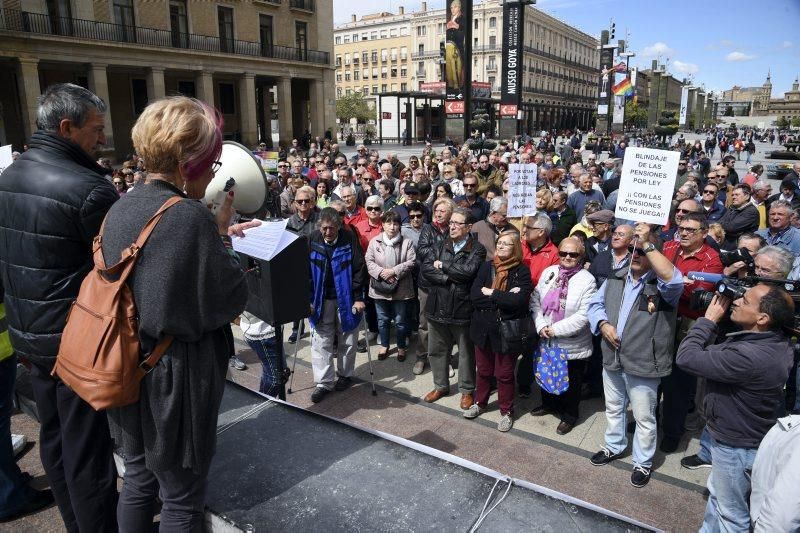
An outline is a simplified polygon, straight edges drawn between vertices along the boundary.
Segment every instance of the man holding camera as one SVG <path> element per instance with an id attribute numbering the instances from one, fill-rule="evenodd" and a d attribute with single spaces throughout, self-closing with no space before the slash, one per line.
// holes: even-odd
<path id="1" fill-rule="evenodd" d="M 788 377 L 793 358 L 792 349 L 783 330 L 793 325 L 794 305 L 790 296 L 779 286 L 760 284 L 747 289 L 732 287 L 725 291 L 728 295 L 716 294 L 702 318 L 698 319 L 678 349 L 677 364 L 688 373 L 707 379 L 705 402 L 708 430 L 711 436 L 712 472 L 708 481 L 709 499 L 701 531 L 749 531 L 748 495 L 750 490 L 749 474 L 760 442 L 775 422 L 783 400 L 783 387 Z M 717 339 L 717 326 L 726 314 L 731 307 L 730 319 L 742 330 L 731 334 L 721 344 L 712 344 Z"/>

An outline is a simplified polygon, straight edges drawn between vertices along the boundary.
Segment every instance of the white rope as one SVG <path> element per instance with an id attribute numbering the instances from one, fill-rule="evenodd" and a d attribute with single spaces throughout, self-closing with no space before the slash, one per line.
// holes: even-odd
<path id="1" fill-rule="evenodd" d="M 480 527 L 486 518 L 508 495 L 514 483 L 512 478 L 505 478 L 505 481 L 508 483 L 504 493 L 492 507 L 487 510 L 489 503 L 494 496 L 494 492 L 502 479 L 498 478 L 493 487 L 476 522 L 469 531 L 469 533 L 475 533 Z"/>

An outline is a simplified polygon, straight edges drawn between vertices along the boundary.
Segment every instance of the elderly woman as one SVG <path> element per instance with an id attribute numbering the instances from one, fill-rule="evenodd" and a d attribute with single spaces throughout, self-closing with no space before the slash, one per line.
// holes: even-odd
<path id="1" fill-rule="evenodd" d="M 174 337 L 164 355 L 142 381 L 139 402 L 107 412 L 112 435 L 125 457 L 126 472 L 117 512 L 120 531 L 144 531 L 152 528 L 156 498 L 162 499 L 161 527 L 167 531 L 202 529 L 207 477 L 215 446 L 217 417 L 223 392 L 229 357 L 235 353 L 230 324 L 244 309 L 248 295 L 246 281 L 235 253 L 231 250 L 228 223 L 232 215 L 232 191 L 215 216 L 200 201 L 216 170 L 222 145 L 222 121 L 215 109 L 197 100 L 179 96 L 155 101 L 144 110 L 133 127 L 132 138 L 136 152 L 148 161 L 148 179 L 118 201 L 107 214 L 101 249 L 107 265 L 117 263 L 148 221 L 170 198 L 180 198 L 177 204 L 166 210 L 138 258 L 130 284 L 137 307 L 139 335 L 144 354 L 149 352 L 166 337 Z M 230 230 L 239 232 L 242 225 Z"/>
<path id="2" fill-rule="evenodd" d="M 587 316 L 589 301 L 596 291 L 596 284 L 593 276 L 583 268 L 585 253 L 584 246 L 580 240 L 571 237 L 563 240 L 559 247 L 559 264 L 547 267 L 542 273 L 531 300 L 531 309 L 541 341 L 555 343 L 567 353 L 568 363 L 569 389 L 560 395 L 554 395 L 542 390 L 542 404 L 532 411 L 532 415 L 541 416 L 550 413 L 559 415 L 561 420 L 556 432 L 563 436 L 571 431 L 578 419 L 582 380 L 586 361 L 591 355 L 593 350 L 592 337 Z"/>
<path id="3" fill-rule="evenodd" d="M 553 195 L 551 191 L 546 188 L 541 188 L 536 193 L 536 197 L 535 204 L 537 211 L 542 212 L 548 213 L 552 211 L 553 201 Z"/>
<path id="4" fill-rule="evenodd" d="M 366 198 L 364 210 L 365 208 L 366 217 L 357 222 L 354 226 L 358 235 L 362 253 L 368 249 L 371 240 L 379 236 L 383 230 L 382 219 L 384 207 L 383 199 L 378 195 L 373 195 Z M 369 340 L 373 341 L 377 339 L 378 331 L 378 325 L 377 312 L 374 299 L 365 294 L 366 313 L 365 314 L 369 332 Z M 363 343 L 359 345 L 359 350 L 366 351 L 366 345 Z"/>
<path id="5" fill-rule="evenodd" d="M 477 373 L 475 403 L 462 415 L 467 418 L 475 418 L 486 411 L 491 391 L 493 376 L 497 381 L 498 399 L 501 417 L 497 429 L 502 432 L 508 432 L 513 426 L 514 373 L 517 358 L 525 347 L 524 339 L 506 339 L 513 351 L 504 350 L 500 329 L 500 321 L 529 320 L 528 304 L 532 288 L 529 268 L 522 261 L 522 249 L 518 232 L 507 231 L 498 236 L 494 259 L 486 262 L 481 266 L 471 288 L 471 298 L 474 309 L 470 326 L 470 337 L 474 344 Z"/>
<path id="6" fill-rule="evenodd" d="M 393 319 L 397 330 L 397 339 L 398 361 L 403 362 L 406 357 L 406 343 L 408 336 L 407 304 L 415 297 L 412 273 L 416 258 L 414 244 L 411 239 L 404 239 L 401 234 L 401 218 L 398 212 L 392 210 L 385 213 L 382 218 L 383 231 L 380 236 L 371 240 L 367 249 L 365 260 L 370 279 L 368 295 L 374 300 L 377 312 L 379 337 L 381 346 L 378 353 L 378 360 L 384 360 L 388 357 L 390 324 Z"/>

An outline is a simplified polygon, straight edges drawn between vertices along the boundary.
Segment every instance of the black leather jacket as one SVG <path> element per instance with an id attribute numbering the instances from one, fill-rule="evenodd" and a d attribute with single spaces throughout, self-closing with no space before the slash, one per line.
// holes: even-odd
<path id="1" fill-rule="evenodd" d="M 426 224 L 421 231 L 416 250 L 417 264 L 421 272 L 422 265 L 426 260 L 427 256 L 431 254 L 434 248 L 444 240 L 448 235 L 448 230 L 440 231 L 432 224 Z M 418 287 L 427 293 L 429 285 L 423 276 L 418 276 Z"/>
<path id="2" fill-rule="evenodd" d="M 54 134 L 36 131 L 29 142 L 30 150 L 24 153 L 4 171 L 0 180 L 0 275 L 6 291 L 5 298 L 10 338 L 17 354 L 49 368 L 57 354 L 68 310 L 77 295 L 82 281 L 92 266 L 92 243 L 109 208 L 119 197 L 110 181 L 104 177 L 104 171 L 79 146 Z"/>
<path id="3" fill-rule="evenodd" d="M 461 325 L 469 324 L 472 313 L 472 303 L 470 297 L 471 286 L 481 265 L 486 259 L 486 249 L 472 235 L 468 235 L 466 243 L 458 253 L 454 251 L 452 240 L 448 237 L 433 248 L 422 263 L 421 272 L 428 284 L 428 297 L 425 313 L 428 320 L 446 324 Z M 442 269 L 434 268 L 433 263 L 436 259 L 442 262 Z"/>

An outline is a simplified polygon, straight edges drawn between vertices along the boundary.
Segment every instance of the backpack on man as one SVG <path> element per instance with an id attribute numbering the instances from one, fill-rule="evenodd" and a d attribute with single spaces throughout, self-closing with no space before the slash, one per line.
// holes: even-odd
<path id="1" fill-rule="evenodd" d="M 161 339 L 149 355 L 142 361 L 138 327 L 138 316 L 132 290 L 126 283 L 134 268 L 139 252 L 166 210 L 178 203 L 182 197 L 174 196 L 165 202 L 145 225 L 135 242 L 122 251 L 120 261 L 111 267 L 106 266 L 102 250 L 102 239 L 105 221 L 93 243 L 94 267 L 83 281 L 77 298 L 70 308 L 52 375 L 57 376 L 79 396 L 96 410 L 125 406 L 138 401 L 141 381 L 156 365 L 173 340 L 172 335 Z"/>

